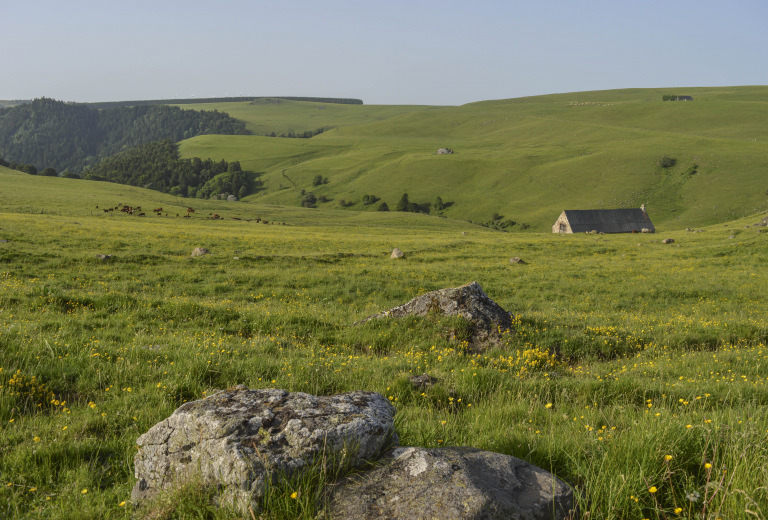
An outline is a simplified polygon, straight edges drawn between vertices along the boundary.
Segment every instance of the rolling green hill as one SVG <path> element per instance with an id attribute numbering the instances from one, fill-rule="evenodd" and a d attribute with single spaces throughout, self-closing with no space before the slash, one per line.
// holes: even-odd
<path id="1" fill-rule="evenodd" d="M 562 94 L 474 103 L 458 107 L 385 107 L 294 102 L 208 105 L 247 122 L 248 129 L 256 134 L 336 127 L 310 139 L 278 139 L 261 136 L 199 136 L 182 142 L 182 155 L 241 161 L 245 170 L 260 172 L 264 189 L 249 200 L 299 206 L 303 189 L 330 200 L 319 207 L 339 207 L 339 201 L 354 202 L 350 210 L 374 210 L 361 204 L 363 195 L 374 194 L 393 208 L 403 193 L 408 193 L 411 201 L 428 204 L 439 195 L 448 206 L 443 212 L 446 217 L 487 223 L 494 213 L 544 232 L 563 209 L 637 207 L 644 203 L 658 229 L 683 228 L 720 222 L 766 209 L 768 184 L 768 87 L 734 87 L 726 88 L 636 89 Z M 693 95 L 694 101 L 661 101 L 664 94 Z M 667 169 L 658 165 L 664 155 L 677 161 Z M 455 154 L 436 155 L 439 147 L 451 147 Z M 312 186 L 317 175 L 329 180 L 324 185 Z"/>

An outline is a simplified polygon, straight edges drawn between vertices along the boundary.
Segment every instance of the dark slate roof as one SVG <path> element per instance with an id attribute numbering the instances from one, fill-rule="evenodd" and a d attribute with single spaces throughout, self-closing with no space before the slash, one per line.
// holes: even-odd
<path id="1" fill-rule="evenodd" d="M 656 231 L 646 212 L 639 208 L 630 208 L 628 209 L 588 210 L 564 210 L 571 228 L 574 233 L 594 230 L 606 233 L 615 233 L 638 232 L 645 228 Z"/>

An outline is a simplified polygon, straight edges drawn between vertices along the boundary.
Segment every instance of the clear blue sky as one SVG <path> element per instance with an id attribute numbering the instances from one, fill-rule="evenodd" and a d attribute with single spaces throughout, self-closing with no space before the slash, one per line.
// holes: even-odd
<path id="1" fill-rule="evenodd" d="M 639 87 L 682 87 L 768 84 L 768 3 L 764 0 L 594 0 L 531 0 L 527 1 L 445 0 L 242 0 L 120 0 L 0 0 L 0 99 L 28 99 L 42 96 L 69 101 L 93 101 L 236 96 L 318 96 L 362 98 L 366 104 L 417 104 L 448 105 L 559 92 Z"/>

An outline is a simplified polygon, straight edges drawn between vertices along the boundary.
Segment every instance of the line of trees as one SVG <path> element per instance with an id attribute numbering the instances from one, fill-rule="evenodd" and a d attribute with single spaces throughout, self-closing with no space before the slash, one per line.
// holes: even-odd
<path id="1" fill-rule="evenodd" d="M 404 193 L 398 202 L 395 209 L 396 211 L 407 212 L 425 213 L 440 214 L 447 206 L 438 194 L 432 203 L 418 203 L 410 201 L 407 193 Z"/>
<path id="2" fill-rule="evenodd" d="M 102 102 L 86 103 L 87 106 L 98 109 L 122 107 L 165 105 L 199 104 L 220 103 L 245 102 L 253 103 L 259 100 L 277 99 L 282 100 L 313 102 L 335 104 L 351 104 L 362 105 L 363 101 L 359 99 L 345 98 L 300 97 L 287 97 L 283 96 L 271 97 L 255 97 L 249 96 L 243 97 L 238 97 L 185 98 L 157 100 L 144 100 L 124 101 Z"/>

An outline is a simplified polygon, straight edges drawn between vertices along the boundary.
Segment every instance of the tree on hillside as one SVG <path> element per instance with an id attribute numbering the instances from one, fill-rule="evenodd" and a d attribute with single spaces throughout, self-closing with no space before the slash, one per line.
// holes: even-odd
<path id="1" fill-rule="evenodd" d="M 389 208 L 386 202 L 382 201 L 380 205 L 377 207 L 378 211 L 389 211 Z"/>
<path id="2" fill-rule="evenodd" d="M 431 209 L 433 213 L 437 213 L 443 210 L 444 208 L 444 204 L 440 196 L 437 196 L 431 206 Z"/>
<path id="3" fill-rule="evenodd" d="M 311 192 L 306 192 L 303 197 L 302 200 L 302 206 L 310 208 L 314 208 L 316 204 L 317 200 L 316 196 Z"/>
<path id="4" fill-rule="evenodd" d="M 396 206 L 396 211 L 398 211 L 405 212 L 410 211 L 410 205 L 408 195 L 407 193 L 404 193 L 399 201 Z"/>
<path id="5" fill-rule="evenodd" d="M 659 159 L 657 163 L 660 167 L 665 168 L 669 168 L 675 166 L 675 165 L 677 161 L 676 159 L 668 156 L 664 156 Z"/>

